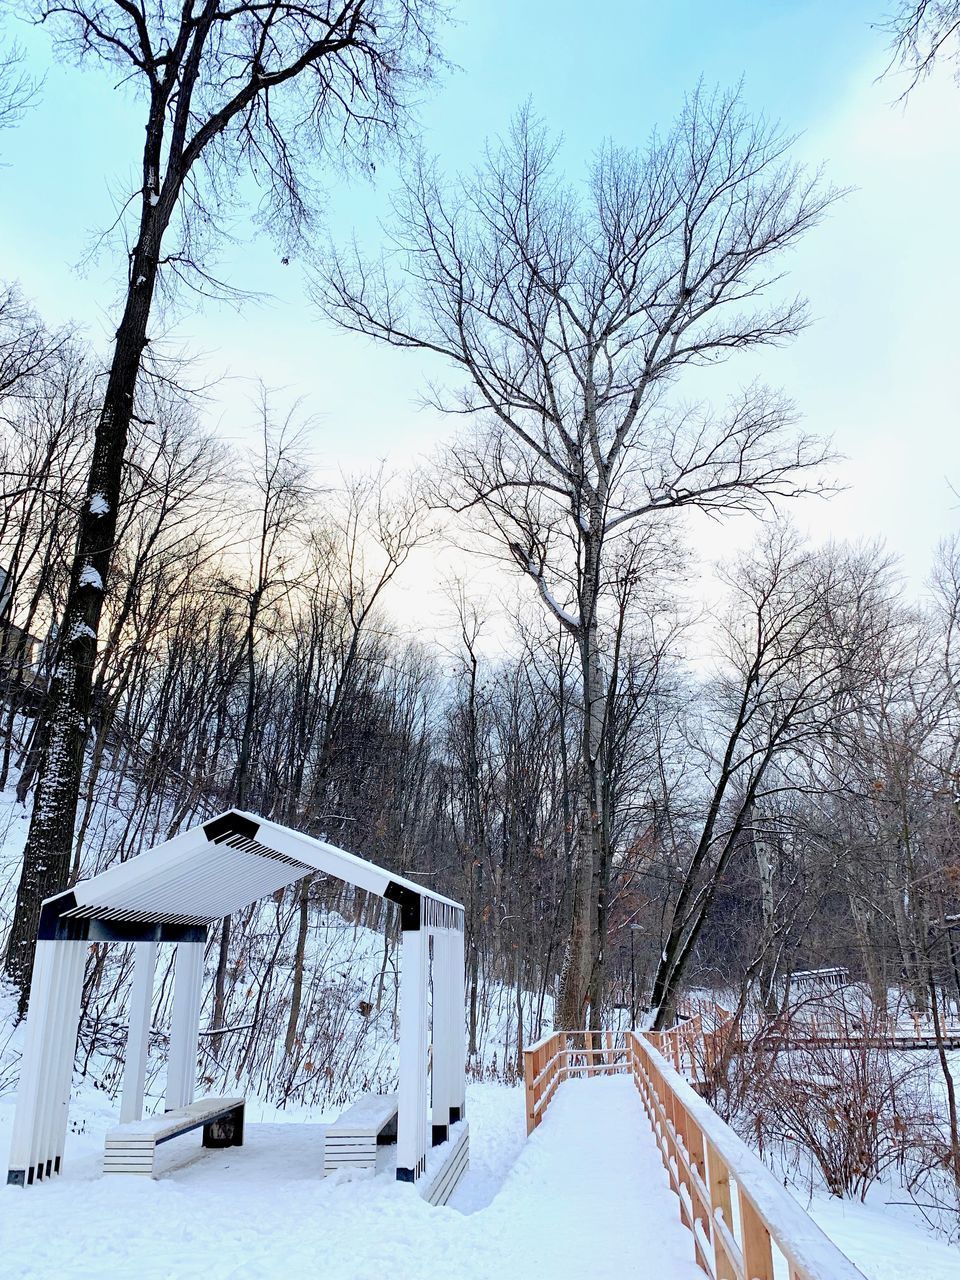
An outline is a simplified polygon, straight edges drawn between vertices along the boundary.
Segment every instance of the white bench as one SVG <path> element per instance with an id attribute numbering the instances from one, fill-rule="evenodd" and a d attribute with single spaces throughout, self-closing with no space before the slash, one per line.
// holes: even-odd
<path id="1" fill-rule="evenodd" d="M 153 1177 L 157 1145 L 202 1126 L 204 1148 L 215 1148 L 243 1145 L 244 1098 L 203 1098 L 187 1106 L 147 1119 L 125 1123 L 107 1132 L 105 1142 L 104 1173 L 130 1173 Z"/>
<path id="2" fill-rule="evenodd" d="M 436 1169 L 430 1169 L 428 1160 L 428 1172 L 422 1180 L 421 1194 L 428 1203 L 435 1206 L 446 1205 L 469 1165 L 469 1130 L 466 1120 L 459 1122 L 451 1127 L 448 1141 L 443 1145 L 446 1149 L 442 1154 L 442 1159 Z"/>
<path id="3" fill-rule="evenodd" d="M 396 1142 L 397 1094 L 365 1094 L 340 1115 L 326 1130 L 324 1156 L 324 1175 L 344 1169 L 375 1168 L 378 1146 Z"/>

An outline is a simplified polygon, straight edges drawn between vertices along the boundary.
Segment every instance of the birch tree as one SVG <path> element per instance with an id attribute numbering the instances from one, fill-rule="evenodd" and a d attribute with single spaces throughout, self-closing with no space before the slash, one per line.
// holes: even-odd
<path id="1" fill-rule="evenodd" d="M 81 506 L 60 650 L 50 685 L 49 722 L 5 967 L 26 1001 L 40 901 L 66 884 L 89 715 L 99 622 L 115 537 L 128 433 L 137 405 L 137 383 L 148 347 L 154 303 L 160 292 L 185 282 L 202 293 L 223 292 L 211 262 L 246 190 L 252 192 L 259 218 L 287 251 L 299 242 L 317 207 L 316 173 L 330 153 L 360 152 L 399 129 L 411 94 L 437 63 L 431 30 L 438 11 L 432 0 L 314 0 L 260 4 L 253 0 L 188 0 L 174 7 L 158 0 L 44 0 L 38 18 L 53 29 L 59 56 L 96 64 L 135 95 L 145 125 L 137 189 L 129 191 L 119 219 L 129 244 L 113 349 L 96 429 L 85 499 Z"/>
<path id="2" fill-rule="evenodd" d="M 448 456 L 446 501 L 477 518 L 577 647 L 582 705 L 579 774 L 582 818 L 576 849 L 575 900 L 558 1010 L 559 1026 L 584 1026 L 598 943 L 595 869 L 605 856 L 604 741 L 609 721 L 609 619 L 618 582 L 628 567 L 642 587 L 654 573 L 642 554 L 646 523 L 684 506 L 712 512 L 753 511 L 816 486 L 824 448 L 794 427 L 791 406 L 777 393 L 757 383 L 744 388 L 725 408 L 680 400 L 680 374 L 741 351 L 788 342 L 805 324 L 805 304 L 776 288 L 783 254 L 822 217 L 834 194 L 789 160 L 790 141 L 777 128 L 751 119 L 736 95 L 697 91 L 687 102 L 674 127 L 639 152 L 604 145 L 581 188 L 572 188 L 560 176 L 556 146 L 528 113 L 521 113 L 507 138 L 491 145 L 475 172 L 447 182 L 436 164 L 422 158 L 411 168 L 397 202 L 390 255 L 371 261 L 358 250 L 332 253 L 315 290 L 319 304 L 338 324 L 393 345 L 435 353 L 451 363 L 462 379 L 458 393 L 431 392 L 434 404 L 474 420 Z"/>

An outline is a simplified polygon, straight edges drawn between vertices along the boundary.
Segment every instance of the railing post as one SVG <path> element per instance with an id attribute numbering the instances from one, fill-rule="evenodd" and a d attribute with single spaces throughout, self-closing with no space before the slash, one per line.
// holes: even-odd
<path id="1" fill-rule="evenodd" d="M 689 1150 L 688 1132 L 689 1128 L 689 1118 L 685 1108 L 675 1094 L 672 1098 L 673 1104 L 674 1127 L 677 1139 L 677 1172 L 678 1190 L 686 1186 L 692 1205 L 693 1197 L 693 1188 L 689 1181 L 686 1166 Z M 695 1230 L 693 1218 L 681 1195 L 681 1207 L 680 1212 L 681 1220 L 691 1231 Z"/>
<path id="2" fill-rule="evenodd" d="M 734 1228 L 729 1170 L 713 1145 L 707 1139 L 706 1144 L 707 1176 L 712 1214 L 710 1233 L 714 1249 L 714 1274 L 717 1280 L 739 1280 L 734 1260 L 729 1256 L 721 1234 L 715 1227 L 718 1216 L 732 1236 Z"/>
<path id="3" fill-rule="evenodd" d="M 774 1280 L 772 1249 L 769 1231 L 742 1188 L 738 1188 L 742 1238 L 742 1245 L 745 1280 Z"/>
<path id="4" fill-rule="evenodd" d="M 526 1049 L 524 1053 L 524 1077 L 526 1108 L 526 1115 L 527 1135 L 531 1134 L 536 1125 L 534 1089 L 536 1050 Z"/>
<path id="5" fill-rule="evenodd" d="M 687 1148 L 692 1172 L 689 1190 L 691 1197 L 696 1262 L 701 1268 L 709 1273 L 708 1261 L 701 1242 L 695 1230 L 696 1224 L 699 1220 L 708 1241 L 712 1235 L 710 1215 L 711 1206 L 709 1200 L 705 1200 L 704 1195 L 710 1195 L 706 1189 L 705 1138 L 699 1124 L 693 1116 L 686 1114 Z M 694 1172 L 699 1178 L 700 1185 L 693 1179 Z"/>

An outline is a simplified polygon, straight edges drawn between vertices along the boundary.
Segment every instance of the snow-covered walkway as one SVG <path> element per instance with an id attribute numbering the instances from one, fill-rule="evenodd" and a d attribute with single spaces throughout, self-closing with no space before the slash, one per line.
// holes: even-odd
<path id="1" fill-rule="evenodd" d="M 495 1252 L 494 1265 L 489 1270 L 463 1272 L 467 1276 L 502 1277 L 516 1275 L 583 1276 L 596 1280 L 636 1273 L 660 1280 L 703 1280 L 703 1274 L 692 1261 L 692 1238 L 679 1222 L 679 1205 L 671 1190 L 633 1081 L 624 1076 L 570 1081 L 562 1086 L 489 1208 L 471 1218 L 471 1225 Z"/>
<path id="2" fill-rule="evenodd" d="M 323 1179 L 319 1129 L 298 1124 L 250 1125 L 244 1149 L 205 1153 L 154 1181 L 99 1175 L 99 1143 L 92 1133 L 70 1159 L 63 1178 L 29 1190 L 0 1187 L 0 1272 L 20 1280 L 54 1274 L 67 1277 L 134 1276 L 147 1280 L 188 1277 L 216 1280 L 323 1275 L 326 1280 L 420 1280 L 429 1275 L 451 1280 L 501 1280 L 521 1274 L 620 1279 L 638 1268 L 657 1280 L 703 1280 L 692 1261 L 690 1236 L 683 1229 L 635 1089 L 627 1078 L 572 1081 L 560 1089 L 541 1126 L 527 1143 L 522 1138 L 523 1092 L 500 1090 L 485 1096 L 509 1101 L 510 1119 L 485 1112 L 482 1092 L 470 1116 L 475 1160 L 451 1207 L 435 1209 L 389 1176 Z"/>

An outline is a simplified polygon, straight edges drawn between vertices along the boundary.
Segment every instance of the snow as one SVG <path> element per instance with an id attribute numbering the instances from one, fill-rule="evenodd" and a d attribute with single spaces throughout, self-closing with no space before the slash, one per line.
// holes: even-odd
<path id="1" fill-rule="evenodd" d="M 575 630 L 579 629 L 581 624 L 580 619 L 564 608 L 560 604 L 550 591 L 542 577 L 537 578 L 542 597 L 560 620 L 568 627 Z"/>
<path id="2" fill-rule="evenodd" d="M 877 1207 L 835 1198 L 819 1197 L 810 1206 L 810 1214 L 821 1228 L 870 1280 L 956 1280 L 960 1273 L 960 1249 L 926 1235 L 911 1224 Z"/>
<path id="3" fill-rule="evenodd" d="M 570 629 L 577 630 L 581 624 L 581 620 L 563 607 L 551 592 L 540 568 L 535 561 L 531 559 L 527 563 L 527 571 L 536 583 L 542 597 L 547 605 L 562 622 Z"/>
<path id="4" fill-rule="evenodd" d="M 566 1081 L 559 1089 L 540 1126 L 529 1139 L 490 1207 L 472 1218 L 487 1243 L 496 1242 L 498 1265 L 490 1272 L 463 1273 L 499 1277 L 521 1275 L 584 1276 L 594 1280 L 621 1279 L 632 1271 L 626 1260 L 642 1256 L 642 1274 L 664 1280 L 704 1280 L 693 1260 L 692 1238 L 679 1221 L 678 1202 L 670 1190 L 651 1129 L 646 1120 L 636 1088 L 628 1076 L 618 1077 Z"/>
<path id="5" fill-rule="evenodd" d="M 446 1208 L 432 1208 L 410 1187 L 397 1185 L 390 1170 L 322 1179 L 324 1127 L 364 1091 L 393 1088 L 395 1063 L 389 984 L 382 1015 L 366 1017 L 354 1010 L 373 993 L 384 958 L 382 937 L 331 912 L 319 918 L 308 942 L 310 969 L 324 975 L 319 1018 L 332 1006 L 350 1011 L 325 1044 L 323 1061 L 334 1077 L 301 1107 L 270 1093 L 270 1063 L 253 1083 L 221 1078 L 202 1092 L 247 1093 L 247 1138 L 244 1148 L 202 1153 L 197 1132 L 160 1147 L 158 1180 L 101 1176 L 104 1132 L 118 1123 L 117 1065 L 97 1050 L 86 1062 L 89 1075 L 75 1077 L 64 1175 L 30 1190 L 0 1187 L 0 1274 L 20 1277 L 105 1275 L 236 1280 L 321 1274 L 328 1280 L 477 1280 L 546 1274 L 601 1280 L 636 1270 L 657 1280 L 702 1280 L 636 1092 L 627 1078 L 570 1081 L 560 1088 L 539 1130 L 526 1139 L 522 1089 L 485 1081 L 468 1087 L 471 1167 Z M 869 1280 L 943 1280 L 960 1276 L 960 1254 L 922 1227 L 917 1210 L 884 1205 L 902 1193 L 892 1185 L 864 1206 L 813 1196 L 811 1216 Z M 0 988 L 0 1179 L 4 1168 L 15 1102 L 14 1089 L 24 1026 L 11 1033 L 13 994 Z M 496 1075 L 498 1056 L 511 1063 L 517 1034 L 507 1017 L 516 992 L 495 985 L 481 1014 L 480 1072 Z M 0 923 L 12 900 L 29 813 L 9 791 L 0 794 Z M 96 865 L 124 826 L 124 807 L 136 803 L 135 789 L 122 784 L 117 807 L 96 808 L 97 843 L 88 841 L 86 858 Z M 156 1008 L 147 1098 L 150 1110 L 163 1104 L 165 1003 Z M 97 1005 L 97 1017 L 125 1019 L 125 985 L 120 996 Z"/>
<path id="6" fill-rule="evenodd" d="M 109 513 L 110 507 L 104 494 L 99 491 L 91 496 L 88 507 L 91 514 L 98 516 L 102 516 Z"/>
<path id="7" fill-rule="evenodd" d="M 432 1208 L 410 1187 L 397 1184 L 386 1164 L 378 1172 L 322 1178 L 324 1128 L 341 1109 L 282 1111 L 249 1096 L 245 1147 L 203 1153 L 197 1131 L 160 1147 L 157 1180 L 101 1176 L 103 1134 L 117 1122 L 117 1104 L 87 1078 L 76 1077 L 63 1176 L 27 1190 L 0 1186 L 0 1253 L 3 1275 L 85 1277 L 95 1274 L 144 1277 L 148 1280 L 254 1280 L 314 1274 L 321 1258 L 324 1280 L 497 1280 L 516 1275 L 584 1276 L 594 1280 L 625 1276 L 625 1259 L 642 1259 L 642 1273 L 660 1280 L 702 1280 L 635 1088 L 627 1077 L 574 1080 L 561 1085 L 539 1128 L 526 1140 L 522 1088 L 486 1083 L 468 1087 L 467 1110 L 471 1138 L 470 1169 L 446 1208 Z M 890 1210 L 815 1197 L 811 1215 L 869 1280 L 955 1280 L 959 1254 Z M 0 1168 L 4 1165 L 15 1099 L 0 1083 Z M 0 1002 L 0 1022 L 13 1011 L 12 994 Z M 24 1034 L 22 1024 L 13 1035 L 13 1050 Z"/>
<path id="8" fill-rule="evenodd" d="M 370 1094 L 364 1095 L 350 1106 L 340 1119 L 343 1124 L 353 1128 L 371 1128 L 378 1131 L 397 1110 L 397 1094 Z"/>
<path id="9" fill-rule="evenodd" d="M 244 1148 L 202 1152 L 195 1132 L 160 1148 L 161 1176 L 155 1180 L 99 1174 L 103 1131 L 115 1118 L 87 1084 L 75 1109 L 82 1132 L 70 1134 L 63 1176 L 27 1190 L 0 1187 L 0 1246 L 6 1275 L 135 1275 L 151 1280 L 185 1277 L 219 1280 L 315 1274 L 320 1259 L 325 1280 L 367 1280 L 382 1275 L 398 1280 L 495 1280 L 521 1274 L 583 1275 L 595 1280 L 622 1280 L 625 1261 L 641 1243 L 646 1274 L 667 1280 L 702 1280 L 635 1090 L 627 1078 L 569 1082 L 560 1089 L 543 1123 L 528 1142 L 523 1141 L 523 1091 L 502 1086 L 476 1085 L 467 1093 L 473 1164 L 447 1208 L 432 1208 L 411 1187 L 394 1182 L 391 1171 L 322 1178 L 323 1126 L 303 1123 L 249 1124 Z M 6 1128 L 10 1106 L 0 1106 L 0 1123 Z"/>
<path id="10" fill-rule="evenodd" d="M 102 578 L 96 569 L 91 564 L 86 564 L 83 568 L 80 575 L 79 582 L 79 586 L 90 586 L 102 592 L 103 588 Z"/>

